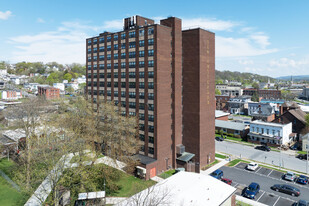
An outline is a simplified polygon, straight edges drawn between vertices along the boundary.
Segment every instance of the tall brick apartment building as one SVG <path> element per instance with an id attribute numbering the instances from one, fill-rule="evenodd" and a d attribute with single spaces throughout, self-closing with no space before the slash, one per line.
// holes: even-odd
<path id="1" fill-rule="evenodd" d="M 124 19 L 124 30 L 113 33 L 106 32 L 86 40 L 87 58 L 87 84 L 86 91 L 89 99 L 98 104 L 104 100 L 112 101 L 121 108 L 122 115 L 138 116 L 139 126 L 139 138 L 144 143 L 138 155 L 142 165 L 147 171 L 146 175 L 147 179 L 169 168 L 185 167 L 189 171 L 199 172 L 200 168 L 213 161 L 215 156 L 214 132 L 215 128 L 215 34 L 200 28 L 182 31 L 181 19 L 171 17 L 161 20 L 159 24 L 155 24 L 153 20 L 138 16 Z"/>
<path id="2" fill-rule="evenodd" d="M 60 97 L 60 90 L 57 88 L 52 87 L 48 85 L 40 85 L 42 86 L 38 86 L 38 95 L 41 96 L 45 97 L 47 99 L 56 99 Z"/>

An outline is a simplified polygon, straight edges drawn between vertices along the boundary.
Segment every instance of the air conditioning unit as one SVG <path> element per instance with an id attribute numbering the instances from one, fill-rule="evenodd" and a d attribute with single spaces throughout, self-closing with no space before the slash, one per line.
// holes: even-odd
<path id="1" fill-rule="evenodd" d="M 136 166 L 137 172 L 137 176 L 142 177 L 140 178 L 144 178 L 146 175 L 146 169 L 142 167 L 138 166 Z"/>
<path id="2" fill-rule="evenodd" d="M 176 153 L 179 154 L 183 154 L 185 151 L 185 146 L 181 144 L 180 145 L 176 145 Z"/>

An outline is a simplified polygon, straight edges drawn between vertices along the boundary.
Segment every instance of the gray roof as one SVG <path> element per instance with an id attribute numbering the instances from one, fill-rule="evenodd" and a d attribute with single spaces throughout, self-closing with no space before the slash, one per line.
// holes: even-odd
<path id="1" fill-rule="evenodd" d="M 242 131 L 242 130 L 246 129 L 246 128 L 248 124 L 237 122 L 228 121 L 220 120 L 215 120 L 215 126 L 217 127 L 229 129 Z"/>
<path id="2" fill-rule="evenodd" d="M 184 152 L 181 156 L 176 159 L 184 162 L 187 162 L 191 160 L 191 159 L 196 155 L 188 152 Z"/>
<path id="3" fill-rule="evenodd" d="M 141 163 L 145 165 L 153 163 L 153 162 L 157 161 L 157 160 L 147 156 L 139 154 L 137 154 L 133 157 L 135 158 L 141 162 Z"/>
<path id="4" fill-rule="evenodd" d="M 228 115 L 231 113 L 227 113 L 219 110 L 215 110 L 215 116 L 216 118 Z"/>

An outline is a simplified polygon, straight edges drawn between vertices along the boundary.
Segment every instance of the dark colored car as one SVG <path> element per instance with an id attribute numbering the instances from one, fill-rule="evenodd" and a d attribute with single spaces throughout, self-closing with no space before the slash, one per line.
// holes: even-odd
<path id="1" fill-rule="evenodd" d="M 296 157 L 302 160 L 307 160 L 307 154 L 300 154 L 297 156 Z"/>
<path id="2" fill-rule="evenodd" d="M 225 139 L 223 137 L 217 136 L 216 135 L 215 140 L 219 141 L 223 141 Z"/>
<path id="3" fill-rule="evenodd" d="M 294 203 L 293 206 L 309 206 L 309 202 L 305 200 L 299 200 L 299 201 Z"/>
<path id="4" fill-rule="evenodd" d="M 288 148 L 292 149 L 290 150 L 298 150 L 299 149 L 299 145 L 300 144 L 296 143 Z"/>
<path id="5" fill-rule="evenodd" d="M 222 178 L 221 181 L 227 183 L 229 185 L 233 184 L 232 183 L 232 180 L 227 178 Z"/>
<path id="6" fill-rule="evenodd" d="M 221 180 L 223 176 L 223 171 L 218 169 L 216 170 L 210 174 L 211 176 L 216 178 L 217 179 Z"/>
<path id="7" fill-rule="evenodd" d="M 305 184 L 303 185 L 308 184 L 308 177 L 303 175 L 300 175 L 296 180 L 297 183 L 303 184 Z"/>
<path id="8" fill-rule="evenodd" d="M 289 185 L 280 184 L 276 184 L 274 185 L 270 188 L 278 192 L 281 192 L 292 195 L 293 196 L 298 196 L 300 195 L 300 191 L 299 189 Z"/>
<path id="9" fill-rule="evenodd" d="M 255 199 L 256 195 L 259 193 L 260 187 L 258 183 L 252 182 L 246 189 L 244 193 L 244 197 L 250 198 L 251 199 Z"/>
<path id="10" fill-rule="evenodd" d="M 260 150 L 265 151 L 270 151 L 271 150 L 270 147 L 269 147 L 265 145 L 260 145 L 262 146 L 257 146 L 254 148 Z"/>

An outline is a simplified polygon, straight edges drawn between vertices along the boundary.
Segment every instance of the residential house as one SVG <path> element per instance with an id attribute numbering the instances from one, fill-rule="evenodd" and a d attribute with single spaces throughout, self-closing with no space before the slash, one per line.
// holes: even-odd
<path id="1" fill-rule="evenodd" d="M 38 86 L 38 95 L 41 96 L 45 97 L 47 99 L 55 99 L 60 97 L 60 90 L 57 88 L 52 87 L 48 85 L 42 85 Z"/>
<path id="2" fill-rule="evenodd" d="M 222 130 L 224 132 L 231 134 L 238 135 L 242 138 L 245 138 L 249 132 L 249 128 L 248 123 L 244 123 L 231 121 L 219 120 L 216 119 L 215 122 L 215 129 L 218 131 Z"/>
<path id="3" fill-rule="evenodd" d="M 309 87 L 304 87 L 302 92 L 301 97 L 304 99 L 309 100 Z"/>
<path id="4" fill-rule="evenodd" d="M 295 109 L 290 109 L 286 111 L 281 115 L 272 121 L 272 122 L 277 123 L 281 123 L 285 124 L 292 123 L 292 132 L 295 133 L 300 134 L 306 126 L 306 121 L 305 119 L 306 113 L 299 108 Z"/>
<path id="5" fill-rule="evenodd" d="M 251 100 L 251 96 L 237 96 L 239 97 L 232 98 L 228 101 L 228 105 L 229 111 L 231 114 L 247 114 L 248 110 L 248 104 Z"/>
<path id="6" fill-rule="evenodd" d="M 2 91 L 1 92 L 1 99 L 6 100 L 16 100 L 20 98 L 22 98 L 22 92 L 19 90 L 4 90 Z"/>
<path id="7" fill-rule="evenodd" d="M 5 147 L 11 152 L 16 152 L 25 146 L 26 136 L 24 131 L 20 129 L 15 129 L 17 130 L 6 130 L 2 132 L 2 136 L 0 139 L 0 143 Z M 8 152 L 7 150 L 6 152 Z"/>
<path id="8" fill-rule="evenodd" d="M 236 188 L 233 187 L 215 178 L 208 175 L 188 172 L 183 171 L 176 174 L 160 182 L 148 189 L 146 189 L 138 193 L 115 205 L 118 206 L 131 206 L 138 205 L 137 203 L 143 202 L 145 206 L 146 205 L 151 205 L 155 202 L 159 205 L 180 206 L 178 205 L 191 206 L 206 206 L 204 205 L 213 206 L 236 206 L 235 194 Z"/>
<path id="9" fill-rule="evenodd" d="M 254 118 L 252 119 L 255 120 L 260 120 L 264 121 L 269 122 L 273 121 L 275 118 L 275 110 L 276 104 L 268 103 L 250 102 L 248 104 L 248 115 Z"/>
<path id="10" fill-rule="evenodd" d="M 216 87 L 216 89 L 220 90 L 220 91 L 222 95 L 235 96 L 241 96 L 242 94 L 242 90 L 241 86 L 233 85 L 221 84 L 217 84 Z"/>
<path id="11" fill-rule="evenodd" d="M 65 90 L 65 84 L 63 83 L 53 83 L 53 87 L 56 88 L 57 88 L 61 91 L 59 92 L 64 92 Z"/>
<path id="12" fill-rule="evenodd" d="M 264 89 L 259 89 L 258 92 L 259 98 L 262 99 L 280 99 L 281 97 L 281 91 L 279 90 L 270 89 L 262 90 Z"/>
<path id="13" fill-rule="evenodd" d="M 282 114 L 281 111 L 281 107 L 283 103 L 284 105 L 285 101 L 286 100 L 280 99 L 262 99 L 261 98 L 260 103 L 270 103 L 273 107 L 276 115 L 278 116 L 278 115 Z M 277 106 L 274 107 L 274 105 L 275 105 Z"/>
<path id="14" fill-rule="evenodd" d="M 259 120 L 255 120 L 250 123 L 250 132 L 248 135 L 248 141 L 251 142 L 260 143 L 264 143 L 269 145 L 273 145 L 277 146 L 282 144 L 284 145 L 288 145 L 291 141 L 295 140 L 295 134 L 292 134 L 292 123 L 285 124 L 275 123 L 264 122 Z"/>
<path id="15" fill-rule="evenodd" d="M 226 111 L 224 112 L 228 111 L 228 101 L 230 100 L 230 96 L 228 95 L 215 95 L 216 101 L 216 109 L 219 110 Z"/>

